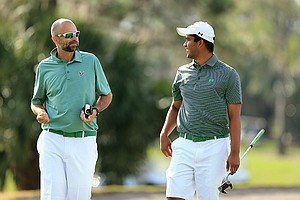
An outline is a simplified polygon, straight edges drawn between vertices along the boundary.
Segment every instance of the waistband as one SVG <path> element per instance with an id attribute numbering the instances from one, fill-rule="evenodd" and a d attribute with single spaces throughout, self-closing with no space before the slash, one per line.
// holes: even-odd
<path id="1" fill-rule="evenodd" d="M 48 129 L 46 130 L 49 131 L 49 132 L 61 135 L 65 137 L 71 137 L 78 138 L 82 137 L 95 136 L 97 135 L 97 131 L 85 131 L 69 132 L 65 132 L 60 130 Z"/>
<path id="2" fill-rule="evenodd" d="M 222 138 L 225 138 L 229 136 L 227 135 L 211 136 L 193 136 L 192 134 L 186 133 L 180 133 L 180 135 L 179 136 L 186 139 L 190 140 L 194 142 L 201 142 L 209 140 L 214 140 Z"/>

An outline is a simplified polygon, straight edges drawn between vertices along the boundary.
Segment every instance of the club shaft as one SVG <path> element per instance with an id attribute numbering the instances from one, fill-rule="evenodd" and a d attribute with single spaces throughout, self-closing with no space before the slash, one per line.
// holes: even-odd
<path id="1" fill-rule="evenodd" d="M 249 146 L 245 152 L 243 154 L 240 159 L 241 162 L 243 159 L 252 147 L 253 146 Z"/>
<path id="2" fill-rule="evenodd" d="M 260 138 L 264 133 L 265 132 L 264 129 L 261 129 L 255 137 L 251 142 L 249 146 L 242 156 L 241 155 L 240 161 L 244 158 L 251 148 L 253 148 L 253 147 Z"/>
<path id="3" fill-rule="evenodd" d="M 253 146 L 250 148 L 252 148 L 264 133 L 266 131 L 263 129 L 261 129 L 254 139 L 252 141 L 249 146 Z"/>

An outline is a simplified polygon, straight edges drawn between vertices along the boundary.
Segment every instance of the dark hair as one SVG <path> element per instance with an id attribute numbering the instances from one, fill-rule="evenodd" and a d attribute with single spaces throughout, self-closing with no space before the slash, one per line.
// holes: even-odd
<path id="1" fill-rule="evenodd" d="M 195 37 L 194 38 L 194 42 L 197 42 L 201 40 L 202 39 L 203 40 L 208 51 L 213 53 L 214 49 L 214 44 L 202 38 L 195 34 L 191 36 Z"/>

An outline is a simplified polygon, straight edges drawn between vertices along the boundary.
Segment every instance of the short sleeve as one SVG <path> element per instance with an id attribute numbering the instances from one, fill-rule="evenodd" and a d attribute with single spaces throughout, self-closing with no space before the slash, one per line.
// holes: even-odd
<path id="1" fill-rule="evenodd" d="M 182 100 L 182 97 L 180 88 L 180 84 L 179 80 L 181 80 L 181 75 L 179 71 L 177 71 L 174 82 L 173 81 L 172 90 L 172 96 L 174 101 Z"/>
<path id="2" fill-rule="evenodd" d="M 232 69 L 230 72 L 229 76 L 228 83 L 225 96 L 226 96 L 227 104 L 233 104 L 242 103 L 242 96 L 241 83 L 239 75 L 235 69 Z"/>
<path id="3" fill-rule="evenodd" d="M 98 93 L 100 95 L 106 95 L 110 93 L 111 91 L 109 84 L 105 75 L 104 71 L 100 62 L 98 59 L 98 58 L 95 57 L 95 65 L 96 87 L 96 93 Z"/>
<path id="4" fill-rule="evenodd" d="M 40 64 L 37 68 L 35 76 L 35 80 L 34 87 L 33 96 L 31 100 L 31 103 L 34 104 L 43 104 L 45 102 L 46 98 L 46 93 L 45 86 L 43 78 L 43 76 L 40 69 Z"/>

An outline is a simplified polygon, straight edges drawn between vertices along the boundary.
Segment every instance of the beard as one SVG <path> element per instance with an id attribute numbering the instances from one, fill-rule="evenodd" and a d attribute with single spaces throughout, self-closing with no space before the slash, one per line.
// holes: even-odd
<path id="1" fill-rule="evenodd" d="M 64 49 L 62 50 L 69 52 L 73 52 L 77 50 L 79 45 L 78 42 L 74 41 L 69 43 L 61 49 Z"/>
<path id="2" fill-rule="evenodd" d="M 186 50 L 186 57 L 191 59 L 195 59 L 195 52 L 191 51 L 187 49 Z"/>
<path id="3" fill-rule="evenodd" d="M 79 42 L 75 41 L 70 41 L 72 42 L 66 43 L 66 44 L 62 46 L 62 50 L 69 52 L 73 52 L 77 50 L 79 46 Z"/>

